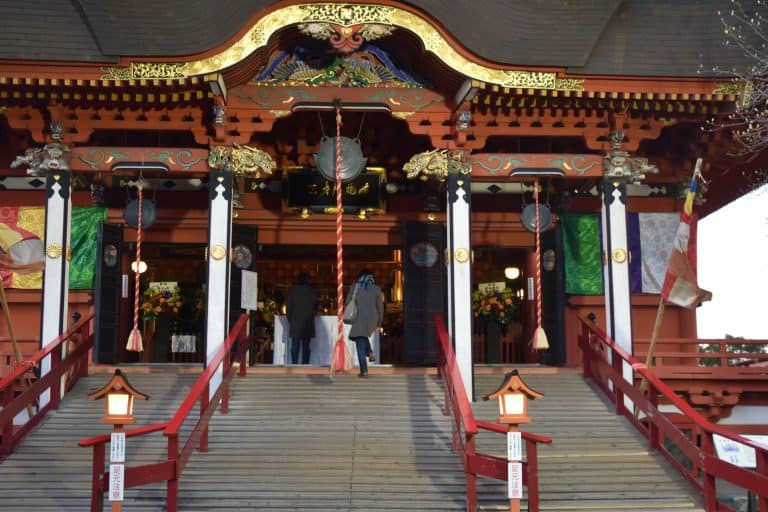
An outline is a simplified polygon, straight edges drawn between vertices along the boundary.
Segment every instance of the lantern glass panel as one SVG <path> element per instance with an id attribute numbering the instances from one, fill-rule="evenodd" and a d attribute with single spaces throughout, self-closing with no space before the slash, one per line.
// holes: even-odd
<path id="1" fill-rule="evenodd" d="M 107 396 L 107 411 L 110 416 L 127 416 L 131 413 L 130 408 L 130 395 L 127 393 L 109 393 Z"/>
<path id="2" fill-rule="evenodd" d="M 500 413 L 503 415 L 521 415 L 525 413 L 525 401 L 526 397 L 521 393 L 507 393 L 503 395 L 503 401 L 500 402 L 501 409 Z"/>

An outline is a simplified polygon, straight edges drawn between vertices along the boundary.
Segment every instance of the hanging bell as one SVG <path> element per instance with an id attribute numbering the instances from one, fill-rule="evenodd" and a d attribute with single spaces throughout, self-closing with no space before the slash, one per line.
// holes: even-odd
<path id="1" fill-rule="evenodd" d="M 156 209 L 154 204 L 151 200 L 143 198 L 141 211 L 142 215 L 142 229 L 146 229 L 152 226 L 156 220 Z M 123 218 L 128 226 L 137 229 L 138 227 L 138 219 L 139 203 L 138 199 L 134 199 L 127 204 L 123 214 Z"/>

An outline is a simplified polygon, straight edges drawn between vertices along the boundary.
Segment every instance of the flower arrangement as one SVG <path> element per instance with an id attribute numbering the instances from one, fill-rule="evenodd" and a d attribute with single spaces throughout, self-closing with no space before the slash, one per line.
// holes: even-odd
<path id="1" fill-rule="evenodd" d="M 172 288 L 160 290 L 151 287 L 146 289 L 142 294 L 141 310 L 143 315 L 144 320 L 156 320 L 161 314 L 177 313 L 182 304 L 181 291 L 178 285 Z"/>
<path id="2" fill-rule="evenodd" d="M 262 314 L 264 319 L 266 323 L 270 325 L 274 323 L 275 316 L 280 314 L 280 307 L 277 302 L 274 298 L 269 297 L 264 300 L 261 309 Z"/>
<path id="3" fill-rule="evenodd" d="M 520 300 L 515 294 L 514 290 L 507 288 L 499 290 L 492 287 L 485 290 L 475 290 L 472 295 L 472 306 L 474 318 L 486 321 L 495 321 L 503 325 L 507 325 L 512 321 L 516 319 L 520 308 Z"/>

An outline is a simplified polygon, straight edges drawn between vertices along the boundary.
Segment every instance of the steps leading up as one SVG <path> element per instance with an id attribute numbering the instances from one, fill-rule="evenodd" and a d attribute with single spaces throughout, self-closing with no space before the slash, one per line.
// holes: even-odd
<path id="1" fill-rule="evenodd" d="M 293 373 L 252 374 L 233 380 L 229 415 L 216 414 L 212 420 L 208 453 L 194 454 L 180 482 L 180 511 L 270 510 L 365 511 L 465 510 L 465 484 L 457 454 L 451 453 L 450 419 L 442 415 L 442 385 L 431 373 L 373 374 L 366 380 L 355 376 Z M 526 429 L 555 438 L 553 445 L 540 447 L 541 510 L 700 511 L 700 505 L 680 478 L 665 469 L 662 459 L 647 453 L 643 441 L 624 420 L 613 415 L 576 372 L 530 372 L 521 371 L 528 385 L 546 395 L 531 403 L 529 411 L 535 422 Z M 108 377 L 96 374 L 80 382 L 71 396 L 0 467 L 0 511 L 85 511 L 89 503 L 91 451 L 77 446 L 77 440 L 106 432 L 99 422 L 103 405 L 87 398 L 87 393 L 101 387 Z M 167 420 L 191 387 L 196 375 L 169 371 L 161 373 L 128 373 L 134 387 L 151 395 L 151 401 L 136 403 L 138 425 Z M 165 485 L 155 485 L 126 491 L 126 511 L 163 511 Z M 165 454 L 165 438 L 157 434 L 127 445 L 128 464 L 158 460 Z M 503 483 L 481 478 L 479 482 L 482 510 L 508 510 Z M 501 456 L 505 452 L 504 436 L 483 432 L 478 449 Z M 495 389 L 502 376 L 478 372 L 475 391 L 479 398 Z M 479 420 L 495 421 L 496 404 L 480 401 L 472 405 Z"/>

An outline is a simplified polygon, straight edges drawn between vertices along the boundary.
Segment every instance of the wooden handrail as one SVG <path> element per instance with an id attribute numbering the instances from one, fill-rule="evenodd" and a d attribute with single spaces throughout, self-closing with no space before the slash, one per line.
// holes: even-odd
<path id="1" fill-rule="evenodd" d="M 200 398 L 203 392 L 207 392 L 210 381 L 216 371 L 221 363 L 228 354 L 248 319 L 248 314 L 243 314 L 238 320 L 225 340 L 223 347 L 220 349 L 199 377 L 186 397 L 168 424 L 164 431 L 164 435 L 169 435 L 178 434 L 184 422 L 191 412 L 197 402 Z"/>
<path id="2" fill-rule="evenodd" d="M 507 481 L 507 460 L 494 456 L 475 452 L 475 439 L 480 429 L 506 435 L 509 429 L 505 426 L 482 421 L 476 421 L 459 372 L 455 354 L 441 315 L 434 315 L 436 330 L 438 361 L 438 372 L 445 384 L 445 415 L 452 415 L 452 424 L 453 450 L 461 452 L 466 481 L 466 503 L 468 512 L 475 512 L 477 508 L 477 483 L 477 475 Z M 537 443 L 550 444 L 553 439 L 523 431 L 522 436 L 525 441 L 527 460 L 523 462 L 523 483 L 528 489 L 528 512 L 539 512 Z"/>
<path id="3" fill-rule="evenodd" d="M 0 380 L 0 430 L 2 437 L 0 444 L 0 460 L 13 452 L 24 437 L 41 422 L 48 412 L 57 408 L 62 395 L 69 391 L 80 378 L 88 374 L 88 353 L 93 344 L 93 336 L 90 330 L 90 323 L 95 315 L 90 311 L 64 333 L 58 336 L 44 347 L 38 350 L 27 359 L 15 365 L 9 374 Z M 41 361 L 50 356 L 51 360 L 50 369 L 17 396 L 16 391 L 17 384 L 28 372 L 40 367 Z M 75 338 L 79 344 L 62 359 L 61 346 Z M 14 418 L 26 408 L 29 416 L 22 425 L 14 425 Z M 71 373 L 63 390 L 61 386 L 62 377 L 70 372 L 78 364 L 78 371 Z M 46 405 L 38 407 L 40 395 L 48 393 L 49 399 Z"/>
<path id="4" fill-rule="evenodd" d="M 235 324 L 221 347 L 196 380 L 194 385 L 170 420 L 137 428 L 126 430 L 126 437 L 136 437 L 162 431 L 167 441 L 167 452 L 166 461 L 125 468 L 125 487 L 128 488 L 166 481 L 167 486 L 166 495 L 166 512 L 176 512 L 178 508 L 178 483 L 188 460 L 195 448 L 201 451 L 207 451 L 208 424 L 218 404 L 222 403 L 222 412 L 227 413 L 228 391 L 229 383 L 234 373 L 232 363 L 237 360 L 240 364 L 240 376 L 246 375 L 245 354 L 247 347 L 247 339 L 244 334 L 249 314 L 244 313 Z M 104 493 L 107 489 L 108 475 L 104 467 L 105 445 L 111 440 L 109 435 L 102 435 L 79 441 L 81 447 L 93 447 L 91 506 L 90 510 L 94 512 L 103 510 Z M 199 399 L 200 404 L 198 421 L 189 433 L 186 441 L 180 448 L 179 441 L 182 426 L 188 418 Z M 222 379 L 215 393 L 209 399 L 210 382 L 223 362 Z M 230 361 L 229 356 L 234 343 L 238 346 L 236 356 Z"/>
<path id="5" fill-rule="evenodd" d="M 706 511 L 729 510 L 718 498 L 715 487 L 717 479 L 723 479 L 758 496 L 758 512 L 768 512 L 768 450 L 762 445 L 708 421 L 680 397 L 649 368 L 624 350 L 601 329 L 585 318 L 579 317 L 581 328 L 579 335 L 579 345 L 582 351 L 584 376 L 595 381 L 613 403 L 616 413 L 626 416 L 648 439 L 650 448 L 661 452 L 683 476 L 697 488 L 704 498 Z M 715 434 L 755 449 L 757 466 L 755 471 L 750 471 L 720 459 L 716 456 L 713 438 Z M 690 437 L 675 426 L 657 407 L 661 396 L 686 416 L 692 427 Z M 647 382 L 647 395 L 643 394 L 624 378 L 622 368 L 625 364 L 629 365 L 637 375 Z M 687 468 L 665 447 L 664 439 L 668 439 L 677 445 L 690 461 L 692 468 Z M 624 404 L 624 396 L 632 400 L 637 408 L 646 415 L 641 421 Z M 608 358 L 609 351 L 613 358 Z"/>

